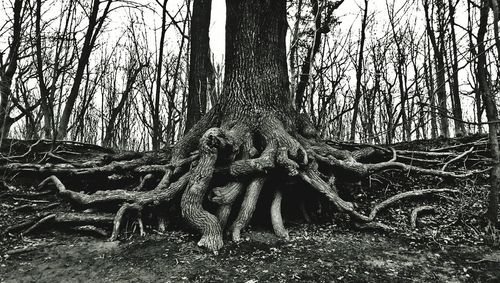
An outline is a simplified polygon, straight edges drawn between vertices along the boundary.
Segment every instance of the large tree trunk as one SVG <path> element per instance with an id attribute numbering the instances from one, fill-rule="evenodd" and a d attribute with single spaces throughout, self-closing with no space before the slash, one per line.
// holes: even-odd
<path id="1" fill-rule="evenodd" d="M 278 113 L 282 117 L 289 117 L 291 112 L 287 111 L 290 106 L 285 42 L 287 25 L 286 18 L 286 1 L 282 0 L 272 1 L 247 1 L 227 0 L 225 75 L 224 90 L 219 103 L 225 106 L 226 112 L 230 112 L 224 119 L 237 119 L 237 115 L 247 117 L 247 113 L 254 113 L 260 116 L 266 112 Z"/>
<path id="2" fill-rule="evenodd" d="M 213 167 L 216 157 L 211 140 L 217 140 L 218 149 L 231 148 L 236 151 L 243 143 L 248 134 L 260 139 L 260 143 L 266 148 L 262 155 L 267 156 L 275 145 L 286 147 L 295 157 L 302 147 L 288 134 L 295 132 L 296 115 L 290 100 L 285 44 L 287 27 L 286 18 L 286 0 L 268 1 L 260 1 L 228 0 L 226 20 L 226 48 L 224 89 L 218 103 L 211 112 L 216 114 L 215 122 L 221 128 L 215 128 L 206 132 L 201 139 L 200 150 L 204 156 L 193 173 L 197 178 L 192 178 L 183 196 L 181 205 L 183 216 L 204 234 L 198 244 L 217 251 L 222 245 L 222 228 L 216 216 L 204 210 L 200 205 L 203 196 L 207 191 L 208 179 L 213 173 Z M 265 179 L 257 179 L 250 183 L 238 216 L 232 227 L 233 239 L 238 240 L 241 229 L 245 227 L 251 216 Z M 211 114 L 207 114 L 187 135 L 173 153 L 174 158 L 183 152 L 183 142 L 187 145 L 191 136 L 199 136 L 199 130 Z"/>

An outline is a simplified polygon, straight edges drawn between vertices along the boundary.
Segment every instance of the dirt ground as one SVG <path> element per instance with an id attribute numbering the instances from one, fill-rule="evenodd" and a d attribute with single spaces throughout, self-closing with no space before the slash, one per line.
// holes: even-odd
<path id="1" fill-rule="evenodd" d="M 388 282 L 500 282 L 500 251 L 483 246 L 419 244 L 397 236 L 370 232 L 347 231 L 333 224 L 325 225 L 299 225 L 291 228 L 291 241 L 280 241 L 268 232 L 255 231 L 245 234 L 245 240 L 237 244 L 229 242 L 218 256 L 196 248 L 196 236 L 183 232 L 169 232 L 164 235 L 156 234 L 123 242 L 109 242 L 91 237 L 54 233 L 48 237 L 37 237 L 25 238 L 21 244 L 25 250 L 3 251 L 0 266 L 0 282 L 182 282 Z"/>

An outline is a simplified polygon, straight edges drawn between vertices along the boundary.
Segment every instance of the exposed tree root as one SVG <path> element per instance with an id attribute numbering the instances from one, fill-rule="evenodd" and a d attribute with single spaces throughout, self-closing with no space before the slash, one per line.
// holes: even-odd
<path id="1" fill-rule="evenodd" d="M 39 211 L 48 210 L 56 207 L 59 206 L 59 203 L 53 203 L 43 206 L 36 206 L 29 204 L 22 205 L 17 207 L 12 210 L 17 211 Z"/>
<path id="2" fill-rule="evenodd" d="M 264 184 L 265 178 L 255 178 L 249 185 L 242 203 L 241 208 L 237 217 L 231 228 L 232 234 L 232 239 L 235 241 L 241 241 L 241 230 L 245 228 L 248 224 L 252 216 L 255 209 L 260 192 Z"/>
<path id="3" fill-rule="evenodd" d="M 208 189 L 210 181 L 212 177 L 219 148 L 225 143 L 224 134 L 221 129 L 214 128 L 206 132 L 202 139 L 200 148 L 201 152 L 201 157 L 198 164 L 192 173 L 192 177 L 189 182 L 188 187 L 183 194 L 181 202 L 182 214 L 192 225 L 202 232 L 202 237 L 198 243 L 199 246 L 204 246 L 211 250 L 216 251 L 220 249 L 223 244 L 222 235 L 222 231 L 217 217 L 204 210 L 202 206 L 203 199 Z"/>
<path id="4" fill-rule="evenodd" d="M 83 226 L 88 225 L 97 225 L 106 227 L 110 225 L 113 220 L 113 216 L 110 214 L 94 214 L 70 212 L 66 212 L 64 213 L 55 213 L 45 214 L 41 215 L 34 220 L 29 220 L 19 224 L 10 227 L 6 229 L 5 233 L 10 233 L 22 230 L 22 235 L 27 235 L 31 233 L 45 225 L 48 226 L 50 223 L 50 226 L 61 225 L 73 227 Z"/>
<path id="5" fill-rule="evenodd" d="M 282 202 L 287 200 L 283 187 L 286 182 L 299 182 L 298 195 L 311 188 L 323 194 L 339 211 L 347 213 L 361 228 L 392 229 L 386 225 L 374 221 L 381 210 L 401 200 L 413 197 L 439 193 L 455 193 L 459 190 L 434 188 L 403 192 L 380 202 L 366 214 L 358 211 L 356 205 L 340 197 L 337 188 L 344 182 L 358 182 L 380 171 L 395 170 L 410 173 L 432 175 L 445 178 L 460 178 L 481 172 L 477 170 L 466 170 L 459 173 L 445 170 L 475 153 L 473 148 L 461 153 L 404 151 L 373 146 L 357 146 L 352 150 L 336 148 L 333 144 L 315 140 L 315 135 L 308 129 L 306 134 L 286 128 L 288 124 L 260 113 L 252 123 L 221 122 L 216 109 L 202 121 L 177 145 L 172 149 L 172 154 L 142 154 L 130 153 L 111 155 L 89 162 L 73 162 L 71 158 L 78 155 L 65 153 L 59 158 L 52 159 L 56 164 L 21 163 L 8 163 L 0 166 L 0 170 L 7 173 L 36 173 L 46 177 L 37 188 L 54 189 L 61 198 L 69 200 L 78 209 L 85 209 L 113 211 L 115 215 L 74 212 L 61 212 L 39 215 L 35 221 L 28 221 L 9 228 L 9 232 L 22 230 L 28 234 L 52 224 L 62 224 L 78 230 L 94 232 L 100 235 L 108 234 L 101 227 L 112 228 L 110 240 L 118 240 L 128 217 L 135 217 L 141 236 L 146 234 L 145 220 L 152 214 L 156 217 L 159 231 L 164 231 L 171 213 L 169 209 L 175 196 L 180 195 L 180 210 L 184 219 L 201 233 L 200 245 L 216 253 L 223 245 L 223 232 L 226 228 L 234 241 L 240 241 L 242 230 L 248 225 L 257 206 L 260 196 L 271 195 L 270 215 L 274 232 L 277 236 L 286 239 L 290 238 L 284 224 L 286 216 L 282 210 Z M 140 180 L 126 189 L 100 190 L 90 194 L 67 188 L 63 182 L 67 179 L 91 178 L 95 176 L 105 176 L 112 184 L 128 174 Z M 10 160 L 21 160 L 35 151 L 36 143 L 29 148 L 27 153 L 6 158 Z M 286 180 L 279 180 L 280 184 L 277 188 L 269 188 L 265 181 L 280 176 Z M 411 225 L 415 227 L 417 213 L 431 208 L 423 206 L 413 210 Z M 233 207 L 239 207 L 235 221 L 228 224 Z M 214 210 L 207 209 L 203 204 L 207 199 L 217 206 Z M 303 204 L 298 204 L 306 218 L 310 218 Z M 413 162 L 419 162 L 433 167 L 417 167 Z M 270 189 L 272 194 L 260 193 Z M 5 194 L 12 194 L 8 188 Z"/>
<path id="6" fill-rule="evenodd" d="M 285 239 L 289 239 L 289 235 L 288 232 L 285 227 L 283 221 L 281 209 L 282 195 L 283 194 L 281 189 L 277 189 L 274 194 L 273 200 L 271 206 L 271 217 L 273 229 L 274 231 L 277 236 Z"/>
<path id="7" fill-rule="evenodd" d="M 97 235 L 101 237 L 108 237 L 108 232 L 105 230 L 101 228 L 97 227 L 93 225 L 84 225 L 82 226 L 78 226 L 71 228 L 71 230 L 76 232 Z"/>
<path id="8" fill-rule="evenodd" d="M 437 209 L 433 206 L 420 206 L 414 209 L 413 208 L 410 218 L 410 225 L 412 229 L 416 229 L 417 225 L 417 218 L 419 213 L 431 211 L 435 211 Z"/>
<path id="9" fill-rule="evenodd" d="M 227 222 L 231 212 L 232 206 L 237 197 L 243 192 L 244 184 L 240 182 L 229 182 L 226 186 L 222 187 L 218 187 L 213 189 L 213 194 L 210 198 L 211 201 L 220 204 L 220 206 L 217 211 L 217 217 L 219 220 L 220 224 L 223 229 L 227 226 Z"/>

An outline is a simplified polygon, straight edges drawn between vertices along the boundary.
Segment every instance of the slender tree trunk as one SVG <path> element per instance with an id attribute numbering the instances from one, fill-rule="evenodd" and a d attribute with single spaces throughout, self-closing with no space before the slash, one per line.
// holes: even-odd
<path id="1" fill-rule="evenodd" d="M 319 49 L 321 42 L 321 23 L 322 19 L 321 14 L 321 10 L 317 0 L 311 0 L 312 8 L 312 13 L 314 17 L 315 29 L 313 39 L 311 46 L 307 49 L 307 53 L 303 63 L 301 69 L 295 95 L 295 105 L 296 109 L 300 111 L 304 107 L 305 95 L 305 91 L 309 82 L 310 78 L 310 73 L 312 65 L 314 61 L 315 56 Z"/>
<path id="2" fill-rule="evenodd" d="M 98 35 L 101 30 L 113 0 L 108 0 L 105 8 L 100 18 L 98 20 L 98 15 L 100 3 L 100 0 L 93 0 L 92 8 L 89 19 L 87 30 L 84 39 L 84 43 L 82 47 L 81 52 L 72 86 L 60 119 L 57 136 L 60 139 L 65 139 L 67 135 L 70 118 L 73 112 L 75 103 L 80 91 L 80 87 L 83 79 L 85 70 L 88 63 Z"/>
<path id="3" fill-rule="evenodd" d="M 103 141 L 103 146 L 107 147 L 112 146 L 113 141 L 115 138 L 115 130 L 116 132 L 115 126 L 116 120 L 118 116 L 122 111 L 129 96 L 132 90 L 138 75 L 145 66 L 146 65 L 141 65 L 136 68 L 132 65 L 128 71 L 126 86 L 125 90 L 122 93 L 120 101 L 116 107 L 112 108 L 110 117 L 108 123 L 106 127 L 105 135 Z"/>
<path id="4" fill-rule="evenodd" d="M 438 38 L 436 39 L 429 14 L 429 9 L 428 0 L 424 0 L 424 9 L 426 21 L 426 28 L 434 53 L 436 69 L 436 91 L 438 102 L 438 111 L 440 118 L 440 125 L 441 135 L 446 138 L 450 137 L 449 128 L 449 124 L 447 112 L 447 104 L 446 83 L 445 72 L 446 72 L 443 55 L 445 44 L 444 46 L 445 30 L 443 20 L 444 22 L 444 4 L 442 0 L 438 0 L 436 6 L 437 6 L 438 20 Z"/>
<path id="5" fill-rule="evenodd" d="M 406 60 L 406 55 L 404 51 L 402 46 L 402 42 L 403 38 L 400 30 L 398 35 L 398 32 L 396 29 L 394 10 L 394 6 L 391 6 L 386 2 L 387 7 L 389 15 L 389 19 L 393 36 L 394 43 L 395 43 L 397 52 L 396 57 L 396 64 L 395 69 L 398 80 L 399 89 L 400 95 L 400 110 L 399 114 L 396 119 L 395 123 L 398 124 L 401 117 L 402 121 L 402 132 L 404 141 L 411 139 L 411 124 L 408 120 L 406 106 L 408 98 L 408 94 L 406 88 L 406 77 L 403 73 L 405 68 L 404 67 Z"/>
<path id="6" fill-rule="evenodd" d="M 311 70 L 317 53 L 319 52 L 322 40 L 322 34 L 329 32 L 329 26 L 333 18 L 332 15 L 333 11 L 339 7 L 344 1 L 338 1 L 332 4 L 326 3 L 320 3 L 323 1 L 311 0 L 312 10 L 312 14 L 314 17 L 314 33 L 311 44 L 307 49 L 307 53 L 302 65 L 295 94 L 295 108 L 299 111 L 303 110 L 306 99 L 306 90 L 309 84 L 311 75 Z M 299 1 L 299 10 L 303 1 Z M 314 114 L 311 109 L 308 114 L 312 115 Z M 309 99 L 312 99 L 312 91 L 309 97 Z M 321 16 L 325 10 L 325 17 Z M 313 107 L 312 103 L 309 103 L 311 108 Z M 301 15 L 299 11 L 297 15 Z M 293 58 L 291 54 L 291 58 Z"/>
<path id="7" fill-rule="evenodd" d="M 430 114 L 431 128 L 431 138 L 436 139 L 438 135 L 436 110 L 435 95 L 433 79 L 433 71 L 432 64 L 430 58 L 430 51 L 427 47 L 427 52 L 429 60 L 424 59 L 424 69 L 426 86 L 428 94 L 430 105 L 429 110 Z"/>
<path id="8" fill-rule="evenodd" d="M 193 12 L 191 24 L 191 45 L 190 58 L 189 81 L 189 89 L 187 103 L 187 110 L 185 132 L 188 132 L 191 128 L 205 113 L 207 106 L 207 85 L 208 75 L 211 66 L 210 57 L 209 30 L 211 15 L 211 0 L 198 0 L 193 2 Z"/>
<path id="9" fill-rule="evenodd" d="M 10 44 L 9 53 L 7 59 L 7 66 L 0 66 L 0 145 L 2 144 L 4 139 L 8 137 L 9 131 L 14 120 L 9 115 L 9 102 L 11 95 L 11 88 L 12 80 L 16 71 L 19 55 L 19 50 L 21 39 L 21 27 L 22 21 L 21 16 L 21 12 L 23 5 L 23 0 L 17 0 L 14 2 L 13 11 L 14 17 L 12 31 L 13 29 L 12 38 Z"/>
<path id="10" fill-rule="evenodd" d="M 458 74 L 459 70 L 458 63 L 458 52 L 456 35 L 455 30 L 455 6 L 452 0 L 449 0 L 449 6 L 450 28 L 452 48 L 451 67 L 452 65 L 451 84 L 451 91 L 453 106 L 452 104 L 453 111 L 455 130 L 455 135 L 457 136 L 464 135 L 466 132 L 465 125 L 463 121 L 462 109 L 459 88 Z"/>
<path id="11" fill-rule="evenodd" d="M 160 40 L 158 48 L 158 56 L 156 70 L 155 94 L 152 112 L 152 149 L 155 151 L 159 150 L 160 146 L 161 137 L 161 133 L 160 108 L 162 75 L 163 61 L 164 44 L 166 31 L 167 11 L 167 4 L 168 0 L 164 0 L 162 7 L 162 19 L 160 35 Z"/>
<path id="12" fill-rule="evenodd" d="M 190 47 L 190 40 L 185 40 L 189 37 L 186 36 L 186 29 L 189 34 L 190 26 L 190 20 L 189 20 L 191 12 L 190 9 L 190 0 L 186 0 L 185 4 L 186 4 L 187 8 L 186 17 L 183 21 L 182 28 L 178 28 L 181 34 L 181 40 L 179 50 L 176 61 L 175 71 L 174 71 L 172 87 L 171 89 L 172 97 L 175 97 L 177 90 L 178 81 L 180 81 L 181 66 L 181 62 L 183 57 L 185 43 L 187 47 L 185 51 L 186 65 L 190 65 L 189 63 Z M 184 90 L 182 94 L 182 103 L 181 112 L 184 113 L 186 108 L 187 100 L 187 95 Z M 189 85 L 189 76 L 186 76 L 186 85 Z M 180 128 L 178 132 L 181 132 Z M 173 138 L 173 134 L 171 137 Z"/>
<path id="13" fill-rule="evenodd" d="M 497 58 L 500 62 L 500 38 L 499 33 L 500 13 L 499 0 L 490 0 L 491 4 L 491 8 L 493 13 L 493 23 L 494 31 L 493 29 L 494 35 L 495 44 L 497 51 Z"/>
<path id="14" fill-rule="evenodd" d="M 12 80 L 4 77 L 0 82 L 0 128 L 0 146 L 5 138 L 7 138 L 12 124 L 12 119 L 9 115 L 10 101 L 11 91 L 10 87 Z"/>
<path id="15" fill-rule="evenodd" d="M 301 20 L 302 5 L 303 1 L 302 0 L 298 0 L 297 4 L 297 8 L 295 16 L 295 21 L 293 29 L 291 36 L 290 50 L 289 61 L 289 67 L 291 71 L 290 86 L 291 84 L 290 91 L 292 95 L 294 95 L 291 99 L 295 100 L 296 89 L 297 71 L 298 66 L 296 66 L 298 54 L 297 54 L 299 38 L 299 28 Z"/>
<path id="16" fill-rule="evenodd" d="M 467 1 L 467 7 L 468 27 L 467 31 L 469 39 L 469 48 L 471 67 L 471 73 L 477 72 L 477 55 L 475 43 L 474 39 L 473 28 L 474 23 L 472 17 L 471 1 Z M 483 130 L 483 126 L 481 124 L 483 111 L 482 94 L 480 93 L 478 84 L 477 79 L 477 75 L 475 79 L 472 86 L 475 99 L 475 103 L 476 113 L 475 113 L 478 125 L 478 133 L 482 134 Z"/>
<path id="17" fill-rule="evenodd" d="M 363 14 L 361 29 L 361 37 L 359 46 L 358 59 L 358 64 L 356 70 L 356 83 L 355 96 L 353 104 L 353 115 L 351 123 L 350 134 L 349 141 L 354 141 L 355 139 L 357 119 L 358 115 L 359 109 L 358 109 L 361 96 L 361 78 L 363 70 L 364 51 L 365 33 L 367 23 L 368 9 L 368 0 L 364 1 L 365 6 Z"/>
<path id="18" fill-rule="evenodd" d="M 485 105 L 487 118 L 490 123 L 488 124 L 489 130 L 489 138 L 490 150 L 493 160 L 497 163 L 491 168 L 490 181 L 490 188 L 488 210 L 486 216 L 491 225 L 495 228 L 498 224 L 499 193 L 500 185 L 500 153 L 498 139 L 498 123 L 498 111 L 496 105 L 496 99 L 491 89 L 487 71 L 487 62 L 485 46 L 484 42 L 487 31 L 489 8 L 488 0 L 481 0 L 480 16 L 480 20 L 477 38 L 478 55 L 477 72 L 477 78 L 479 85 L 479 89 L 483 96 L 483 100 Z"/>
<path id="19" fill-rule="evenodd" d="M 41 99 L 41 108 L 43 115 L 44 121 L 44 125 L 43 130 L 45 139 L 51 137 L 53 114 L 49 101 L 49 97 L 50 95 L 49 90 L 45 82 L 43 68 L 42 48 L 41 43 L 41 10 L 42 2 L 41 0 L 37 0 L 36 12 L 35 19 L 35 29 L 36 35 L 35 43 L 36 51 L 35 49 L 37 77 Z"/>
<path id="20" fill-rule="evenodd" d="M 408 116 L 406 106 L 408 94 L 406 89 L 405 84 L 406 79 L 403 73 L 403 64 L 405 64 L 404 57 L 405 56 L 398 47 L 398 57 L 397 61 L 396 74 L 398 78 L 398 83 L 400 95 L 400 113 L 396 120 L 396 124 L 400 123 L 399 122 L 399 116 L 402 120 L 403 136 L 403 140 L 406 141 L 411 139 L 411 127 L 408 120 Z"/>

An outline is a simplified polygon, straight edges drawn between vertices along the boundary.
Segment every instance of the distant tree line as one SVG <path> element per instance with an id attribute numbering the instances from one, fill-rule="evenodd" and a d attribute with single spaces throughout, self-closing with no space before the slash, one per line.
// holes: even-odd
<path id="1" fill-rule="evenodd" d="M 68 139 L 124 149 L 155 150 L 173 143 L 197 121 L 215 102 L 221 91 L 223 65 L 214 61 L 209 44 L 211 0 L 189 1 L 132 1 L 17 0 L 3 2 L 5 16 L 2 25 L 0 126 L 2 138 L 13 137 L 29 139 Z M 498 34 L 499 16 L 498 0 L 426 0 L 402 1 L 386 0 L 376 4 L 359 0 L 359 15 L 349 30 L 341 30 L 338 23 L 344 19 L 336 12 L 343 1 L 296 0 L 288 2 L 289 43 L 287 53 L 291 80 L 290 91 L 296 108 L 308 112 L 322 137 L 373 143 L 389 143 L 419 139 L 456 136 L 485 131 L 488 121 L 496 121 L 496 96 L 500 84 L 498 79 L 500 42 Z M 118 28 L 112 22 L 118 17 L 126 17 Z"/>

